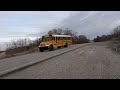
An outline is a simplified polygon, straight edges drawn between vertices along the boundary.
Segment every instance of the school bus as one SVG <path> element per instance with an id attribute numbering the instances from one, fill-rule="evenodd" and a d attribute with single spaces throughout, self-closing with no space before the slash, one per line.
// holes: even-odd
<path id="1" fill-rule="evenodd" d="M 42 53 L 44 50 L 48 50 L 51 51 L 55 49 L 55 48 L 68 47 L 68 45 L 72 44 L 72 37 L 69 35 L 51 35 L 53 34 L 49 35 L 51 34 L 47 34 L 43 36 L 42 37 L 42 41 L 39 46 L 39 49 Z"/>

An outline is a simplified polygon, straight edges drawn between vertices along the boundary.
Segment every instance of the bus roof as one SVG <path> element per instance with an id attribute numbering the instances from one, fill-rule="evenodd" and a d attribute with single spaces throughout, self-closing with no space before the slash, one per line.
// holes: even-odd
<path id="1" fill-rule="evenodd" d="M 54 37 L 72 37 L 69 35 L 51 35 Z"/>

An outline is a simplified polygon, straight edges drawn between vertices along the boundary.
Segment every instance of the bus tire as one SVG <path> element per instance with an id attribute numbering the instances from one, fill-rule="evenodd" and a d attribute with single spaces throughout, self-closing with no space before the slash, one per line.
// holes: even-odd
<path id="1" fill-rule="evenodd" d="M 58 46 L 58 49 L 62 48 L 60 47 L 62 46 Z"/>
<path id="2" fill-rule="evenodd" d="M 41 52 L 45 51 L 41 48 L 39 48 L 39 51 Z"/>
<path id="3" fill-rule="evenodd" d="M 50 44 L 49 51 L 52 51 L 53 49 L 53 45 L 51 45 Z"/>
<path id="4" fill-rule="evenodd" d="M 65 46 L 64 44 L 64 47 L 68 47 L 68 46 L 67 42 Z"/>

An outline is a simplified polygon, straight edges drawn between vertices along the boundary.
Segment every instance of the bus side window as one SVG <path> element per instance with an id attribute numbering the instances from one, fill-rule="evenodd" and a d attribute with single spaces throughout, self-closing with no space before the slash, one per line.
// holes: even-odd
<path id="1" fill-rule="evenodd" d="M 68 41 L 68 36 L 67 39 Z"/>
<path id="2" fill-rule="evenodd" d="M 59 40 L 61 40 L 61 37 L 59 37 Z"/>
<path id="3" fill-rule="evenodd" d="M 60 37 L 58 37 L 58 40 L 60 40 Z"/>
<path id="4" fill-rule="evenodd" d="M 65 36 L 65 40 L 68 40 L 66 38 Z"/>
<path id="5" fill-rule="evenodd" d="M 67 41 L 67 36 L 66 39 Z"/>
<path id="6" fill-rule="evenodd" d="M 62 40 L 62 37 L 60 37 L 60 40 Z"/>
<path id="7" fill-rule="evenodd" d="M 55 40 L 55 37 L 53 37 L 53 40 Z"/>
<path id="8" fill-rule="evenodd" d="M 55 37 L 57 38 L 58 41 L 59 39 L 59 37 Z"/>

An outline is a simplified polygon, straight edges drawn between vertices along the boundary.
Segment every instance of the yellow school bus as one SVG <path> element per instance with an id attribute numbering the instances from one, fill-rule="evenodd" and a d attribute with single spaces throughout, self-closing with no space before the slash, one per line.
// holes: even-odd
<path id="1" fill-rule="evenodd" d="M 68 45 L 72 44 L 72 37 L 69 35 L 51 35 L 47 34 L 43 36 L 42 37 L 42 41 L 39 46 L 39 49 L 42 53 L 44 50 L 48 50 L 51 51 L 55 49 L 55 48 L 68 47 Z"/>

